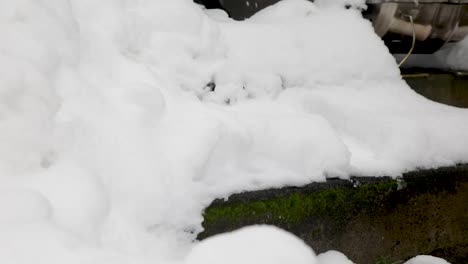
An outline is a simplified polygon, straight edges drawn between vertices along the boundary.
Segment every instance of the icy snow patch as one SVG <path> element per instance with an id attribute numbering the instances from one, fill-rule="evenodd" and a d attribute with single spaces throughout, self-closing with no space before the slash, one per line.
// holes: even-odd
<path id="1" fill-rule="evenodd" d="M 445 50 L 443 50 L 437 54 L 441 60 L 445 62 L 445 63 L 448 68 L 468 71 L 468 36 L 461 41 L 449 47 Z"/>

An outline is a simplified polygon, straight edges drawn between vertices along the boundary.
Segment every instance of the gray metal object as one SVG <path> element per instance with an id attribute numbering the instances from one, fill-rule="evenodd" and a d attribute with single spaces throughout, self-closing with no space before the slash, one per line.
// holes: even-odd
<path id="1" fill-rule="evenodd" d="M 403 2 L 389 2 L 378 4 L 369 5 L 369 10 L 365 13 L 365 17 L 372 21 L 376 33 L 383 38 L 388 47 L 395 53 L 405 53 L 404 49 L 408 47 L 414 28 L 417 41 L 417 53 L 430 53 L 434 52 L 447 42 L 461 41 L 468 33 L 468 4 L 433 3 L 421 2 L 419 4 Z M 410 15 L 414 20 L 414 26 L 410 23 L 409 19 Z"/>
<path id="2" fill-rule="evenodd" d="M 435 38 L 447 41 L 457 41 L 461 40 L 463 34 L 453 34 L 460 31 L 460 23 L 464 13 L 465 5 L 443 4 L 437 3 L 416 5 L 413 3 L 388 3 L 378 4 L 372 13 L 367 16 L 371 19 L 374 27 L 377 34 L 382 37 L 388 33 L 391 32 L 408 36 L 412 36 L 412 27 L 407 17 L 412 16 L 414 19 L 416 35 L 417 40 L 423 41 L 429 38 Z"/>

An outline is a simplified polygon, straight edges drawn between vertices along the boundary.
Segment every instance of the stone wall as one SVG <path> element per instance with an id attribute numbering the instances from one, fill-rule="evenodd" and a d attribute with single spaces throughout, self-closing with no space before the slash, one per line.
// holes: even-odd
<path id="1" fill-rule="evenodd" d="M 468 264 L 468 164 L 459 166 L 406 173 L 401 179 L 363 177 L 348 180 L 331 179 L 323 183 L 315 183 L 302 187 L 291 187 L 251 192 L 233 195 L 226 201 L 217 199 L 205 211 L 203 224 L 205 231 L 198 236 L 202 239 L 220 233 L 237 229 L 244 226 L 256 224 L 276 225 L 297 235 L 312 247 L 318 253 L 333 249 L 342 252 L 355 262 L 360 264 L 375 263 L 397 263 L 419 254 L 429 254 L 442 257 L 454 264 Z"/>

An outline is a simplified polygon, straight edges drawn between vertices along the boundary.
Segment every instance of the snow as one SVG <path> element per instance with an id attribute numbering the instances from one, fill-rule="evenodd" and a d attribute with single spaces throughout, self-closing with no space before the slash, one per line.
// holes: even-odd
<path id="1" fill-rule="evenodd" d="M 404 263 L 407 264 L 449 264 L 448 262 L 440 258 L 435 257 L 431 256 L 421 255 L 411 259 Z"/>
<path id="2" fill-rule="evenodd" d="M 191 250 L 197 233 L 201 231 L 202 211 L 214 198 L 226 197 L 235 192 L 290 185 L 300 185 L 333 177 L 347 178 L 351 174 L 397 176 L 410 169 L 434 167 L 468 161 L 468 142 L 459 140 L 467 137 L 468 111 L 430 102 L 411 91 L 401 79 L 395 61 L 367 21 L 363 20 L 357 10 L 343 8 L 343 4 L 314 4 L 304 0 L 287 0 L 265 10 L 245 22 L 233 22 L 221 11 L 207 11 L 188 0 L 45 0 L 0 1 L 0 263 L 24 264 L 37 263 L 182 263 Z M 298 245 L 284 253 L 299 252 L 297 258 L 313 259 L 300 242 L 283 232 L 264 227 L 246 234 L 246 238 L 272 236 Z M 229 245 L 246 239 L 233 234 L 225 239 Z"/>
<path id="3" fill-rule="evenodd" d="M 463 39 L 463 40 L 452 45 L 442 50 L 436 54 L 440 61 L 445 62 L 446 67 L 451 69 L 464 70 L 468 70 L 468 36 Z"/>
<path id="4" fill-rule="evenodd" d="M 264 263 L 279 264 L 286 263 L 309 264 L 317 264 L 315 254 L 303 241 L 292 235 L 278 228 L 269 226 L 251 226 L 233 232 L 212 237 L 196 244 L 186 259 L 186 264 L 213 264 L 220 263 L 233 264 L 242 263 L 247 264 Z"/>
<path id="5" fill-rule="evenodd" d="M 337 264 L 335 263 L 344 264 L 355 264 L 350 260 L 345 256 L 345 255 L 340 252 L 332 250 L 330 250 L 317 256 L 318 262 L 320 264 Z"/>

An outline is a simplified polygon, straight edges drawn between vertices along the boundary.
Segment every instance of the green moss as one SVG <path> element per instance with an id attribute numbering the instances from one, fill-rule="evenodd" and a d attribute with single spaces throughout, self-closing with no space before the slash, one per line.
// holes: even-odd
<path id="1" fill-rule="evenodd" d="M 217 204 L 206 209 L 204 213 L 204 226 L 206 230 L 217 230 L 216 226 L 228 227 L 230 229 L 248 224 L 274 224 L 288 228 L 308 219 L 332 219 L 339 222 L 345 222 L 352 217 L 355 211 L 365 211 L 372 214 L 385 209 L 380 205 L 391 192 L 397 190 L 397 183 L 394 181 L 390 181 L 376 184 L 362 185 L 355 188 L 338 188 L 306 193 L 301 193 L 295 192 L 285 196 L 276 197 L 268 200 Z M 316 230 L 315 233 L 320 233 L 320 230 Z"/>
<path id="2" fill-rule="evenodd" d="M 402 260 L 395 260 L 394 257 L 390 256 L 382 256 L 377 260 L 376 264 L 401 264 L 405 262 Z"/>

